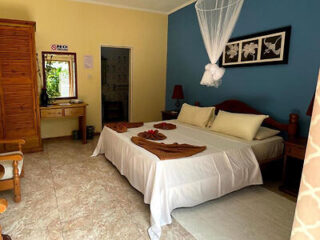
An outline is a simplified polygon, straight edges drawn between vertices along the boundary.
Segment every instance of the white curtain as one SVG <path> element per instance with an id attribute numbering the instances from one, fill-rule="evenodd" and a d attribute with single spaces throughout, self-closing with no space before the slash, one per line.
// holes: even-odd
<path id="1" fill-rule="evenodd" d="M 207 64 L 202 79 L 200 83 L 201 85 L 219 87 L 222 81 L 221 79 L 224 74 L 225 70 L 224 68 L 221 68 L 216 64 L 223 51 L 224 48 L 230 37 L 238 17 L 243 4 L 243 0 L 198 0 L 195 6 L 201 31 L 205 46 L 211 63 Z"/>
<path id="2" fill-rule="evenodd" d="M 319 70 L 317 88 L 313 104 L 312 117 L 310 127 L 307 147 L 304 162 L 303 170 L 300 185 L 295 214 L 290 240 L 315 240 L 319 239 L 320 233 L 320 179 L 319 175 L 320 169 L 320 118 L 320 68 Z"/>

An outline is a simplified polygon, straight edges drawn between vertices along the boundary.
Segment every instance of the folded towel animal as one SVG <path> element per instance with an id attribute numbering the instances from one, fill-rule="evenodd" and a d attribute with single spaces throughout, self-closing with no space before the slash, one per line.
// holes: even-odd
<path id="1" fill-rule="evenodd" d="M 138 133 L 138 136 L 146 139 L 155 140 L 162 140 L 166 139 L 166 136 L 158 131 L 159 130 L 149 130 L 147 131 L 146 131 Z"/>
<path id="2" fill-rule="evenodd" d="M 131 140 L 133 143 L 143 148 L 159 157 L 160 160 L 176 159 L 181 158 L 188 157 L 194 155 L 203 151 L 206 149 L 206 146 L 195 146 L 187 144 L 180 144 L 176 143 L 170 144 L 158 143 L 147 140 L 141 137 L 132 137 Z"/>
<path id="3" fill-rule="evenodd" d="M 160 129 L 167 130 L 171 130 L 176 129 L 176 125 L 174 124 L 163 122 L 162 122 L 158 124 L 154 124 L 154 127 Z"/>
<path id="4" fill-rule="evenodd" d="M 108 123 L 104 125 L 109 128 L 110 128 L 115 131 L 119 133 L 123 133 L 128 131 L 126 130 L 129 128 L 137 128 L 142 126 L 145 124 L 142 122 L 131 122 L 133 123 L 125 122 L 111 122 L 113 123 Z"/>

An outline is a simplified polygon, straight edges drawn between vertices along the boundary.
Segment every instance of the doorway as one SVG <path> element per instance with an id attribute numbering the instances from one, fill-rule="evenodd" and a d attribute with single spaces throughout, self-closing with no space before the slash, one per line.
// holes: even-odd
<path id="1" fill-rule="evenodd" d="M 102 126 L 106 123 L 110 122 L 123 121 L 129 121 L 129 90 L 130 86 L 129 82 L 130 76 L 130 48 L 105 47 L 101 47 L 101 88 L 102 110 Z"/>

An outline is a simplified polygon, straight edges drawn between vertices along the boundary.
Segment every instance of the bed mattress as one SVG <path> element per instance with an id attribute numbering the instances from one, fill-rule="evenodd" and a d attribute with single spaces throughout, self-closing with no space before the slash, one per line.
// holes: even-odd
<path id="1" fill-rule="evenodd" d="M 267 155 L 265 148 L 261 146 L 261 142 L 274 142 L 270 141 L 251 142 L 216 133 L 209 130 L 196 127 L 173 120 L 171 122 L 177 125 L 177 130 L 161 130 L 168 138 L 160 142 L 168 143 L 178 142 L 201 146 L 207 146 L 206 150 L 193 156 L 179 159 L 161 161 L 155 155 L 132 143 L 130 138 L 142 131 L 153 129 L 153 123 L 146 123 L 143 127 L 130 129 L 125 133 L 118 133 L 105 127 L 102 132 L 93 155 L 104 154 L 106 158 L 116 166 L 122 175 L 126 176 L 131 185 L 144 194 L 144 202 L 150 205 L 150 218 L 151 226 L 148 231 L 151 239 L 159 239 L 161 234 L 161 226 L 172 223 L 171 212 L 174 208 L 185 207 L 191 207 L 250 185 L 262 184 L 262 179 L 258 161 L 255 154 L 263 156 Z M 275 142 L 281 142 L 281 138 L 275 138 Z"/>

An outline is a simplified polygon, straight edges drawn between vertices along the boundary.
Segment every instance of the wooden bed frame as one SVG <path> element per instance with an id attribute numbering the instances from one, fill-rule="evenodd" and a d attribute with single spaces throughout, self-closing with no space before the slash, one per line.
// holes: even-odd
<path id="1" fill-rule="evenodd" d="M 288 138 L 290 139 L 296 137 L 298 128 L 299 115 L 294 113 L 289 113 L 289 121 L 287 124 L 281 123 L 270 117 L 264 120 L 263 125 L 279 130 L 284 138 Z M 221 110 L 236 113 L 259 114 L 264 114 L 242 102 L 238 100 L 227 100 L 214 106 L 216 109 L 216 115 L 220 109 Z M 260 165 L 263 175 L 269 175 L 270 172 L 273 176 L 276 171 L 276 175 L 281 175 L 281 172 L 283 160 L 283 155 L 274 159 L 270 159 L 265 163 Z"/>

